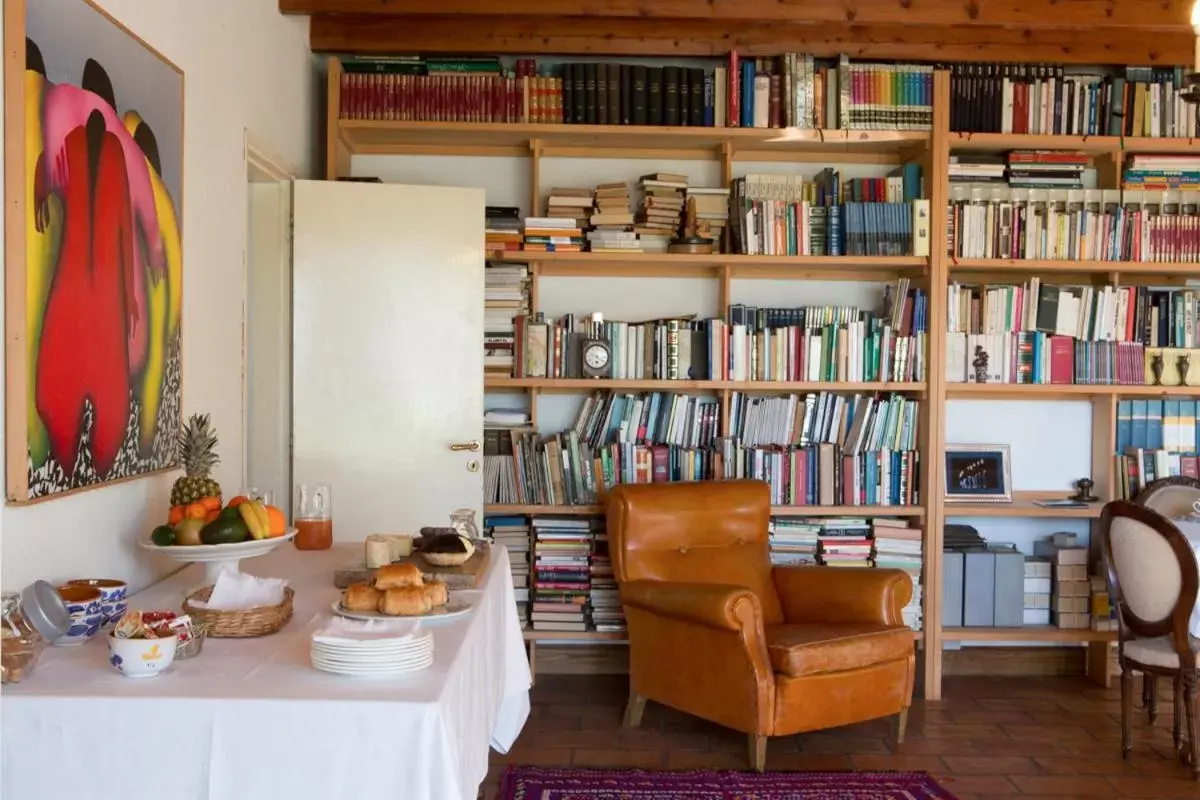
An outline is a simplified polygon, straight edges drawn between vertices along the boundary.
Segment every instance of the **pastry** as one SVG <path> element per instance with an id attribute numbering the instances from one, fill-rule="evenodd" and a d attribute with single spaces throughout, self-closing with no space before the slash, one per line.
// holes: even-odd
<path id="1" fill-rule="evenodd" d="M 409 563 L 391 564 L 380 568 L 375 572 L 374 587 L 381 590 L 412 586 L 419 587 L 424 583 L 420 570 L 414 565 Z"/>
<path id="2" fill-rule="evenodd" d="M 406 586 L 388 589 L 383 592 L 378 608 L 381 613 L 394 616 L 409 616 L 427 613 L 432 606 L 423 586 Z"/>
<path id="3" fill-rule="evenodd" d="M 382 593 L 377 589 L 367 584 L 353 584 L 345 590 L 342 601 L 342 605 L 345 609 L 353 611 L 376 611 L 379 605 Z"/>
<path id="4" fill-rule="evenodd" d="M 423 585 L 423 589 L 430 602 L 431 607 L 436 607 L 444 605 L 448 602 L 448 593 L 446 583 L 439 581 L 432 581 Z"/>
<path id="5" fill-rule="evenodd" d="M 473 554 L 475 549 L 473 543 L 468 539 L 456 533 L 441 533 L 422 540 L 421 553 L 427 562 L 436 566 L 462 566 Z"/>

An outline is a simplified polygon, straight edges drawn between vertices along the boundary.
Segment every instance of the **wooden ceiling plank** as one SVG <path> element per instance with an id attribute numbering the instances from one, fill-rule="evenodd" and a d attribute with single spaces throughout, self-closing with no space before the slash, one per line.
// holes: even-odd
<path id="1" fill-rule="evenodd" d="M 279 0 L 283 13 L 349 13 L 382 16 L 460 16 L 581 17 L 819 23 L 973 25 L 1094 28 L 1098 27 L 1183 28 L 1188 26 L 1191 0 L 924 0 L 906 3 L 895 0 L 667 0 L 543 0 L 513 3 L 509 0 Z"/>
<path id="2" fill-rule="evenodd" d="M 948 26 L 750 24 L 744 22 L 609 19 L 599 31 L 594 23 L 579 18 L 461 17 L 448 16 L 409 18 L 345 15 L 317 15 L 310 23 L 310 46 L 314 52 L 393 53 L 482 53 L 538 55 L 720 57 L 735 49 L 747 56 L 767 56 L 796 51 L 827 57 L 845 53 L 852 57 L 928 61 L 1012 61 L 1079 64 L 1191 64 L 1194 40 L 1192 31 L 1163 30 L 1135 37 L 1118 29 L 1095 28 L 1084 30 Z"/>

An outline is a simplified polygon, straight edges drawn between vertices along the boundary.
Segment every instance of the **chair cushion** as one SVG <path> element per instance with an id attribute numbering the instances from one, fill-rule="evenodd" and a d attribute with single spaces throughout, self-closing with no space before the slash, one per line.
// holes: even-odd
<path id="1" fill-rule="evenodd" d="M 812 623 L 767 626 L 765 632 L 769 656 L 775 672 L 791 677 L 796 677 L 854 669 L 908 657 L 913 652 L 914 634 L 908 627 L 894 627 L 873 623 L 852 623 L 826 624 Z"/>
<path id="2" fill-rule="evenodd" d="M 1170 669 L 1179 669 L 1180 665 L 1179 655 L 1176 651 L 1171 637 L 1164 636 L 1155 638 L 1137 639 L 1126 642 L 1124 646 L 1124 656 L 1142 664 Z M 1195 669 L 1200 663 L 1200 638 L 1190 635 L 1189 640 L 1192 652 L 1192 663 L 1186 666 Z"/>

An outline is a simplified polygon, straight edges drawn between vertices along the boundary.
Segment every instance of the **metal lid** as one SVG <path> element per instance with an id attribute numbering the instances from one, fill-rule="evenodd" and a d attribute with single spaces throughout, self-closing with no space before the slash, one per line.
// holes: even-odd
<path id="1" fill-rule="evenodd" d="M 52 585 L 45 581 L 39 580 L 28 586 L 22 593 L 22 609 L 24 614 L 34 627 L 49 643 L 67 634 L 71 619 L 64 601 Z"/>

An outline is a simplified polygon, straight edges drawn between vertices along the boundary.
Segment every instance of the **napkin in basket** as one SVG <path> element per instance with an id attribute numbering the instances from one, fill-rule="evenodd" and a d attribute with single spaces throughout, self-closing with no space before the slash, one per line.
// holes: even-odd
<path id="1" fill-rule="evenodd" d="M 382 640 L 400 640 L 413 638 L 422 630 L 418 620 L 352 620 L 340 617 L 333 617 L 325 627 L 318 630 L 312 636 L 313 641 L 332 644 L 338 644 Z"/>
<path id="2" fill-rule="evenodd" d="M 287 584 L 286 580 L 271 578 L 262 578 L 226 569 L 220 573 L 208 600 L 204 601 L 195 600 L 190 602 L 194 607 L 212 610 L 228 611 L 280 605 L 284 600 L 284 590 Z"/>

